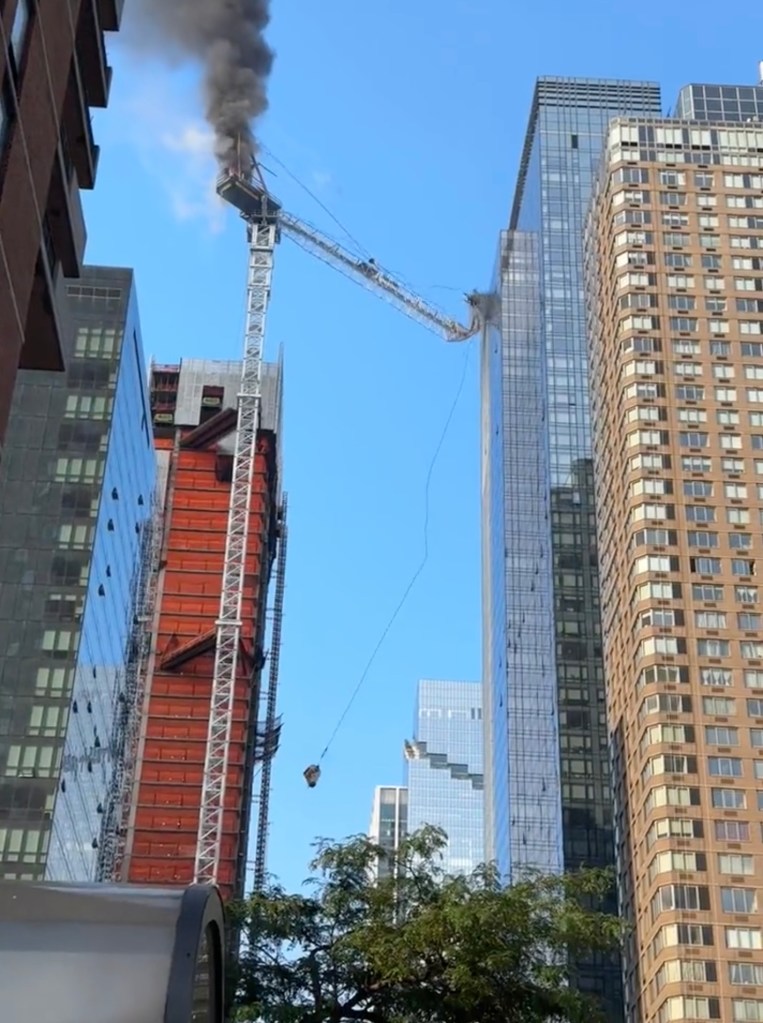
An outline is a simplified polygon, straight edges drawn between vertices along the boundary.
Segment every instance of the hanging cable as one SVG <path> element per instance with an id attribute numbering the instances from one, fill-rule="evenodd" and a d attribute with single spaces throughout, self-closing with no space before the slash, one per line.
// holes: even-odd
<path id="1" fill-rule="evenodd" d="M 353 691 L 331 734 L 320 756 L 315 768 L 323 761 L 349 713 L 364 684 L 384 642 L 426 565 L 429 557 L 429 538 L 430 492 L 432 477 L 437 461 L 462 394 L 472 349 L 471 344 L 466 350 L 458 386 L 428 468 L 424 491 L 423 552 L 421 561 L 408 582 L 399 601 L 376 643 Z"/>
<path id="2" fill-rule="evenodd" d="M 367 257 L 369 254 L 369 250 L 359 242 L 321 199 L 284 164 L 273 152 L 263 145 L 260 145 L 262 152 L 266 153 L 271 160 L 280 166 L 283 171 L 318 204 L 321 208 L 349 239 L 355 246 L 359 253 Z"/>

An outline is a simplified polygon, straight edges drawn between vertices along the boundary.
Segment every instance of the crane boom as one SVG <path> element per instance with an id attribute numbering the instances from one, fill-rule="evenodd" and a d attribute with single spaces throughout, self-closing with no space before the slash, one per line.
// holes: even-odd
<path id="1" fill-rule="evenodd" d="M 472 311 L 471 323 L 467 326 L 458 322 L 426 301 L 382 269 L 372 260 L 359 259 L 348 252 L 340 245 L 314 228 L 290 214 L 282 211 L 280 221 L 283 232 L 304 249 L 356 282 L 381 295 L 410 317 L 441 334 L 448 341 L 464 341 L 478 332 L 480 325 L 475 296 L 466 296 Z"/>

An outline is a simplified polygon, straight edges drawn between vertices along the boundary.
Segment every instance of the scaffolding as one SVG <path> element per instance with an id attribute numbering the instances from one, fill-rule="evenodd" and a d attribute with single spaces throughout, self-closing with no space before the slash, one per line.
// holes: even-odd
<path id="1" fill-rule="evenodd" d="M 103 882 L 125 880 L 121 876 L 131 809 L 133 788 L 135 782 L 152 640 L 154 613 L 163 536 L 162 503 L 158 490 L 153 497 L 150 512 L 143 524 L 140 542 L 140 557 L 133 584 L 133 620 L 127 648 L 124 687 L 118 688 L 114 710 L 111 752 L 114 768 L 102 826 L 96 877 Z"/>
<path id="2" fill-rule="evenodd" d="M 285 591 L 285 581 L 288 535 L 287 514 L 287 495 L 283 494 L 279 517 L 279 532 L 273 617 L 267 686 L 262 689 L 260 697 L 260 707 L 264 706 L 264 717 L 262 727 L 258 729 L 258 739 L 262 739 L 261 748 L 257 751 L 261 759 L 257 800 L 258 811 L 255 849 L 253 891 L 261 891 L 265 885 L 267 845 L 269 834 L 269 820 L 272 764 L 280 739 L 281 724 L 276 714 L 278 689 L 283 612 Z"/>

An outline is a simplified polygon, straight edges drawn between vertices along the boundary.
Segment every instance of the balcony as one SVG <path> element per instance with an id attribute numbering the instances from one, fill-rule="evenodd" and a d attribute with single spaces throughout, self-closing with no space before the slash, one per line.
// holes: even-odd
<path id="1" fill-rule="evenodd" d="M 89 106 L 103 108 L 107 107 L 112 75 L 112 71 L 107 62 L 103 31 L 100 18 L 98 0 L 82 0 L 76 40 L 76 59 L 79 64 L 81 76 Z"/>
<path id="2" fill-rule="evenodd" d="M 44 235 L 37 261 L 25 326 L 25 341 L 19 358 L 19 368 L 46 371 L 61 371 L 65 368 L 62 351 L 64 338 L 69 327 L 67 312 L 64 275 L 60 264 L 51 268 L 50 260 L 52 251 L 49 231 L 44 228 Z"/>
<path id="3" fill-rule="evenodd" d="M 101 25 L 104 31 L 110 32 L 117 31 L 120 27 L 124 5 L 124 0 L 98 0 L 98 9 Z"/>
<path id="4" fill-rule="evenodd" d="M 63 154 L 65 143 L 56 151 L 52 175 L 47 210 L 50 233 L 53 249 L 60 260 L 64 274 L 68 277 L 79 277 L 86 241 L 86 231 L 76 170 L 71 165 L 67 166 Z"/>
<path id="5" fill-rule="evenodd" d="M 100 149 L 95 143 L 92 127 L 90 112 L 83 83 L 79 62 L 76 55 L 72 61 L 63 117 L 64 130 L 71 143 L 71 160 L 75 168 L 80 188 L 90 189 L 94 188 Z"/>

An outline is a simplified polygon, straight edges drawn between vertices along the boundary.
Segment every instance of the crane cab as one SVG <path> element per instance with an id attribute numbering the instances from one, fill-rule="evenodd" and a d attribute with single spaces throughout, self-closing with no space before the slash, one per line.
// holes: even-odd
<path id="1" fill-rule="evenodd" d="M 216 189 L 218 195 L 228 203 L 236 208 L 246 220 L 260 222 L 277 221 L 281 210 L 281 204 L 270 195 L 264 186 L 246 178 L 233 169 L 226 169 L 218 179 Z"/>

